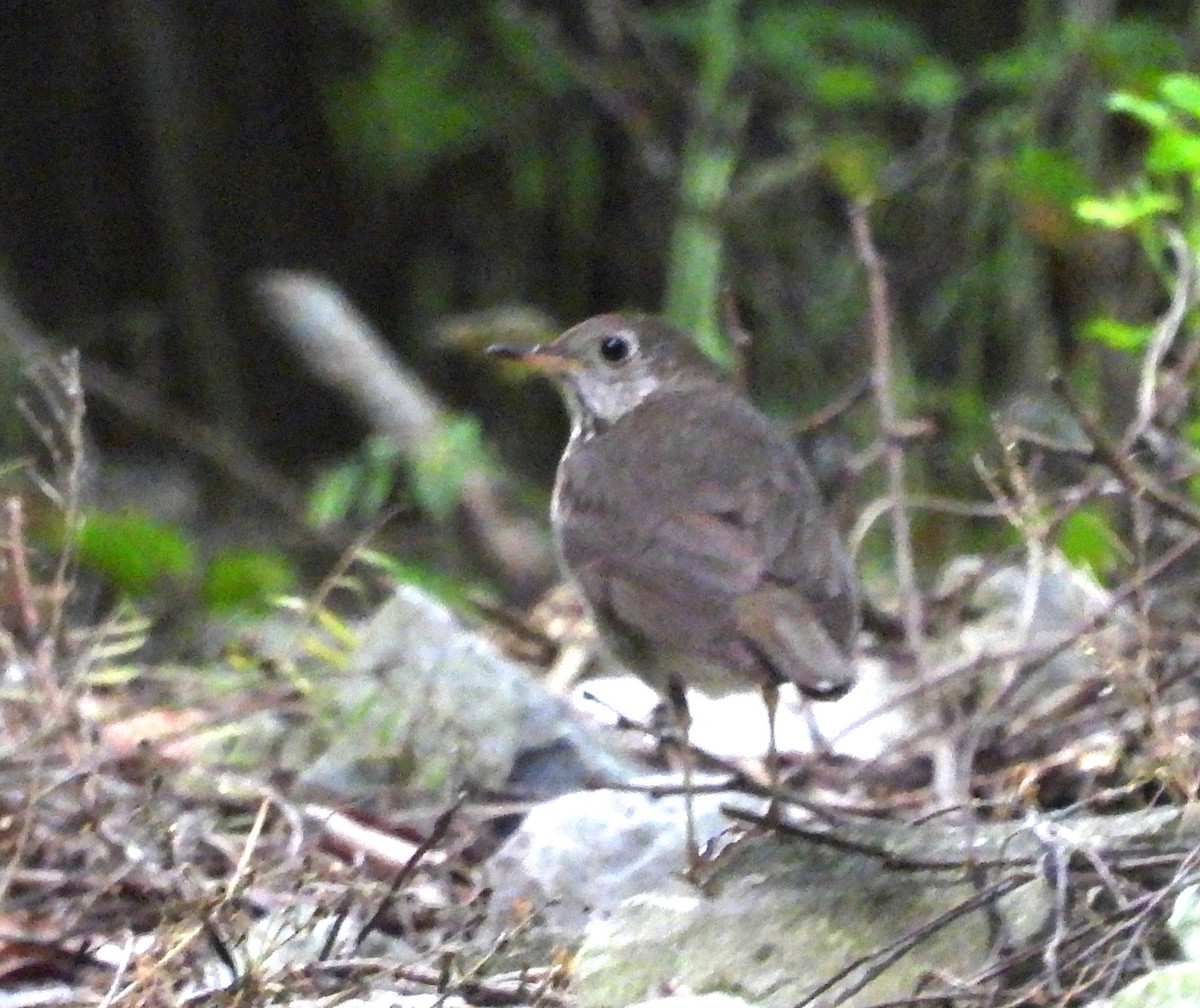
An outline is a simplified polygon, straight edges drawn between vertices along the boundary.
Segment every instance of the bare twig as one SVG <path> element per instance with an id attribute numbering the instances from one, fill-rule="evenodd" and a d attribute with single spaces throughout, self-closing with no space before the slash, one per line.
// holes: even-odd
<path id="1" fill-rule="evenodd" d="M 396 873 L 387 891 L 372 915 L 363 925 L 354 939 L 352 946 L 356 951 L 378 925 L 400 891 L 415 874 L 425 855 L 444 839 L 466 799 L 466 795 L 459 795 L 438 817 L 429 833 L 416 848 L 404 866 Z"/>
<path id="2" fill-rule="evenodd" d="M 1052 377 L 1052 388 L 1065 402 L 1093 445 L 1097 458 L 1109 468 L 1126 489 L 1136 496 L 1143 496 L 1157 504 L 1160 508 L 1194 528 L 1200 529 L 1200 509 L 1161 486 L 1156 479 L 1130 461 L 1127 446 L 1116 443 L 1103 431 L 1079 401 L 1062 375 Z"/>
<path id="3" fill-rule="evenodd" d="M 1121 447 L 1126 453 L 1155 420 L 1160 407 L 1157 394 L 1160 386 L 1160 369 L 1164 358 L 1174 341 L 1189 309 L 1195 301 L 1197 282 L 1197 259 L 1182 235 L 1175 227 L 1167 228 L 1167 237 L 1175 256 L 1178 272 L 1170 306 L 1155 328 L 1144 355 L 1140 374 L 1136 415 L 1129 425 L 1121 440 Z"/>
<path id="4" fill-rule="evenodd" d="M 749 353 L 752 341 L 751 336 L 741 317 L 737 296 L 731 287 L 727 286 L 721 292 L 720 305 L 721 309 L 722 331 L 732 347 L 735 364 L 735 378 L 741 388 L 745 389 L 748 385 L 749 373 Z"/>
<path id="5" fill-rule="evenodd" d="M 919 670 L 923 670 L 924 610 L 916 576 L 905 476 L 905 460 L 903 446 L 895 437 L 901 426 L 894 386 L 894 370 L 889 295 L 883 264 L 871 237 L 867 205 L 857 201 L 850 209 L 851 228 L 857 253 L 867 273 L 873 354 L 872 379 L 884 441 L 884 453 L 889 496 L 892 502 L 889 510 L 896 567 L 896 574 L 907 646 Z"/>
<path id="6" fill-rule="evenodd" d="M 26 557 L 24 511 L 21 498 L 13 497 L 4 501 L 4 531 L 3 552 L 9 580 L 6 606 L 10 606 L 16 618 L 13 627 L 23 645 L 29 647 L 37 638 L 41 622 L 33 597 L 33 589 Z"/>
<path id="7" fill-rule="evenodd" d="M 842 738 L 890 710 L 919 701 L 931 691 L 960 677 L 974 675 L 1001 664 L 1016 661 L 1020 663 L 1015 671 L 1020 678 L 1040 667 L 1082 639 L 1104 627 L 1121 605 L 1138 590 L 1140 585 L 1152 580 L 1170 567 L 1200 543 L 1200 529 L 1186 536 L 1156 558 L 1154 562 L 1113 592 L 1107 604 L 1092 617 L 1051 643 L 1035 650 L 1012 648 L 977 655 L 967 660 L 947 663 L 944 667 L 932 671 L 926 680 L 920 681 L 863 714 L 844 727 L 831 741 L 835 744 Z"/>

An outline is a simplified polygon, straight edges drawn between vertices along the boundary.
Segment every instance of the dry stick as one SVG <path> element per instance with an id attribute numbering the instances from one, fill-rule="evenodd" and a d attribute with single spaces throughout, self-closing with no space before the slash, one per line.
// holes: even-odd
<path id="1" fill-rule="evenodd" d="M 394 877 L 387 891 L 373 914 L 363 925 L 354 939 L 352 946 L 356 952 L 368 936 L 375 929 L 401 889 L 415 874 L 424 856 L 438 844 L 446 835 L 453 821 L 465 802 L 466 794 L 460 794 L 438 817 L 429 833 L 414 851 L 410 858 Z"/>
<path id="2" fill-rule="evenodd" d="M 126 417 L 171 440 L 186 451 L 202 458 L 214 468 L 299 525 L 307 525 L 303 500 L 297 488 L 268 468 L 223 432 L 167 405 L 146 389 L 143 383 L 130 379 L 89 360 L 83 379 L 83 385 Z M 0 336 L 11 340 L 30 362 L 56 353 L 53 345 L 4 293 L 0 290 Z M 329 538 L 319 530 L 309 530 L 314 539 Z"/>
<path id="3" fill-rule="evenodd" d="M 79 533 L 83 523 L 84 496 L 83 475 L 89 461 L 86 455 L 86 403 L 79 350 L 73 349 L 60 358 L 53 373 L 53 378 L 65 397 L 64 410 L 60 421 L 65 437 L 67 456 L 57 475 L 64 542 L 60 548 L 52 580 L 53 601 L 47 628 L 48 641 L 56 647 L 66 630 L 66 603 L 73 589 L 71 581 L 78 545 Z"/>
<path id="4" fill-rule="evenodd" d="M 722 328 L 733 349 L 735 364 L 735 379 L 743 392 L 748 387 L 749 375 L 749 353 L 751 345 L 751 337 L 741 317 L 736 295 L 730 286 L 726 286 L 722 291 L 720 300 Z"/>
<path id="5" fill-rule="evenodd" d="M 69 580 L 81 518 L 81 474 L 84 466 L 83 397 L 80 383 L 78 352 L 72 351 L 59 357 L 25 367 L 30 382 L 39 392 L 45 411 L 45 419 L 20 398 L 16 405 L 46 449 L 53 468 L 53 476 L 47 480 L 31 467 L 29 477 L 60 513 L 64 532 L 47 597 L 49 604 L 42 615 L 36 612 L 33 624 L 26 621 L 24 643 L 32 655 L 33 678 L 40 682 L 50 699 L 58 724 L 65 726 L 72 723 L 63 687 L 65 676 L 56 660 L 64 631 L 66 605 L 71 593 Z M 13 572 L 26 580 L 25 592 L 32 592 L 23 555 Z M 64 734 L 64 745 L 73 758 L 79 758 L 78 740 Z M 0 323 L 4 323 L 4 305 L 0 302 Z M 23 346 L 15 335 L 12 340 L 19 350 Z M 23 541 L 23 528 L 15 534 Z M 19 550 L 23 543 L 9 543 Z"/>
<path id="6" fill-rule="evenodd" d="M 55 359 L 29 364 L 25 369 L 31 383 L 38 391 L 48 415 L 43 422 L 37 411 L 18 399 L 18 407 L 45 447 L 53 467 L 52 483 L 31 470 L 30 476 L 61 515 L 64 541 L 59 549 L 49 592 L 50 603 L 37 646 L 39 662 L 48 667 L 53 661 L 64 631 L 66 603 L 71 595 L 70 576 L 73 568 L 83 505 L 82 474 L 87 463 L 84 428 L 85 404 L 81 379 L 79 352 L 72 350 Z M 4 314 L 4 306 L 0 303 L 0 319 Z"/>
<path id="7" fill-rule="evenodd" d="M 339 959 L 301 963 L 288 969 L 288 975 L 299 978 L 327 976 L 358 978 L 370 976 L 388 976 L 414 984 L 436 988 L 444 982 L 441 971 L 425 965 L 401 965 L 385 957 L 349 957 Z M 530 984 L 555 984 L 564 973 L 560 966 L 530 968 L 516 975 L 509 973 L 496 975 L 483 980 L 477 979 L 453 985 L 462 996 L 469 997 L 471 1004 L 484 1006 L 529 1005 Z M 565 1003 L 565 996 L 553 991 L 546 991 L 544 1003 L 556 1005 Z"/>
<path id="8" fill-rule="evenodd" d="M 693 794 L 711 794 L 737 790 L 756 797 L 769 799 L 778 796 L 778 792 L 756 780 L 733 761 L 701 747 L 689 738 L 686 746 L 692 755 L 704 764 L 715 767 L 727 776 L 712 782 L 692 783 L 691 790 Z M 809 801 L 796 794 L 785 790 L 783 794 L 789 804 L 797 806 L 824 821 L 836 826 L 845 824 L 844 814 L 855 810 Z M 685 794 L 687 790 L 680 784 L 668 784 L 614 781 L 605 783 L 605 787 L 615 791 L 649 795 L 656 797 Z M 618 718 L 617 728 L 639 731 L 659 743 L 664 741 L 663 732 L 653 726 L 623 715 L 594 695 L 585 692 L 585 698 L 606 708 Z M 722 812 L 733 818 L 740 816 L 748 818 L 753 814 L 722 805 Z"/>
<path id="9" fill-rule="evenodd" d="M 1197 530 L 1174 545 L 1157 558 L 1153 563 L 1114 591 L 1106 606 L 1094 616 L 1054 642 L 1029 654 L 1029 648 L 1014 648 L 978 655 L 966 661 L 953 662 L 933 676 L 928 682 L 922 681 L 890 698 L 845 726 L 832 741 L 834 743 L 882 714 L 915 700 L 928 690 L 958 677 L 978 673 L 995 664 L 1021 660 L 1016 673 L 1022 676 L 1045 664 L 1084 637 L 1102 628 L 1112 617 L 1117 608 L 1141 586 L 1161 574 L 1200 542 L 1200 525 Z"/>
<path id="10" fill-rule="evenodd" d="M 1177 335 L 1188 310 L 1194 301 L 1197 275 L 1196 258 L 1177 229 L 1169 228 L 1166 233 L 1178 262 L 1178 274 L 1169 309 L 1157 324 L 1144 356 L 1139 383 L 1137 415 L 1130 424 L 1121 441 L 1121 447 L 1128 452 L 1140 435 L 1150 427 L 1159 411 L 1159 403 L 1156 395 L 1161 362 Z"/>
<path id="11" fill-rule="evenodd" d="M 864 377 L 853 382 L 847 389 L 831 402 L 819 410 L 800 419 L 789 426 L 789 432 L 794 435 L 805 434 L 819 430 L 845 414 L 869 394 L 871 387 L 870 377 Z"/>
<path id="12" fill-rule="evenodd" d="M 1100 992 L 1103 998 L 1110 995 L 1115 984 L 1116 978 L 1124 974 L 1127 963 L 1137 949 L 1142 948 L 1146 932 L 1153 926 L 1155 911 L 1160 909 L 1161 904 L 1171 897 L 1177 897 L 1180 891 L 1193 877 L 1197 853 L 1194 847 L 1180 862 L 1171 881 L 1156 892 L 1149 893 L 1145 907 L 1133 918 L 1135 922 L 1134 933 L 1130 936 L 1125 948 L 1117 958 L 1110 973 L 1110 978 Z"/>
<path id="13" fill-rule="evenodd" d="M 33 587 L 29 572 L 25 547 L 24 509 L 18 497 L 7 499 L 4 506 L 5 538 L 3 553 L 8 566 L 19 611 L 21 644 L 32 651 L 32 675 L 41 690 L 42 699 L 49 708 L 51 724 L 60 728 L 72 724 L 71 708 L 58 677 L 54 661 L 57 640 L 44 632 L 33 597 Z M 63 737 L 64 749 L 74 762 L 79 759 L 79 746 L 77 740 L 64 730 Z M 61 608 L 61 601 L 55 600 L 54 605 Z"/>
<path id="14" fill-rule="evenodd" d="M 865 203 L 855 202 L 850 209 L 851 228 L 857 253 L 867 273 L 873 354 L 872 381 L 884 438 L 884 452 L 889 494 L 894 503 L 889 512 L 906 643 L 920 673 L 922 673 L 924 614 L 916 580 L 911 531 L 905 485 L 905 462 L 903 445 L 898 436 L 901 428 L 893 385 L 893 362 L 889 294 L 882 261 L 872 241 Z"/>
<path id="15" fill-rule="evenodd" d="M 10 577 L 13 602 L 17 611 L 18 621 L 17 631 L 23 644 L 28 647 L 37 637 L 40 623 L 36 606 L 33 600 L 33 589 L 26 559 L 24 533 L 24 515 L 21 498 L 11 497 L 4 502 L 4 536 L 3 551 Z"/>
<path id="16" fill-rule="evenodd" d="M 890 871 L 913 873 L 955 873 L 987 868 L 1027 867 L 1033 859 L 1009 856 L 1001 857 L 978 857 L 969 853 L 962 857 L 939 859 L 915 859 L 895 853 L 876 843 L 859 840 L 832 832 L 801 826 L 791 822 L 784 821 L 773 824 L 776 832 L 812 845 L 826 847 L 841 853 L 863 856 L 878 860 L 883 868 Z M 746 810 L 733 808 L 726 813 L 731 818 L 760 825 L 770 824 L 766 816 Z"/>
<path id="17" fill-rule="evenodd" d="M 1164 488 L 1149 474 L 1128 460 L 1125 445 L 1118 445 L 1103 431 L 1082 405 L 1062 375 L 1054 375 L 1050 382 L 1054 392 L 1061 397 L 1093 446 L 1095 455 L 1131 493 L 1144 496 L 1172 515 L 1194 528 L 1200 529 L 1200 509 Z"/>
<path id="18" fill-rule="evenodd" d="M 922 925 L 911 929 L 887 946 L 859 957 L 808 993 L 794 1008 L 804 1008 L 818 1002 L 818 998 L 836 988 L 837 1003 L 851 998 L 917 946 L 964 915 L 983 909 L 995 901 L 1036 878 L 1036 873 L 1020 871 L 1002 879 Z M 838 986 L 855 974 L 859 972 L 858 978 L 839 988 Z"/>

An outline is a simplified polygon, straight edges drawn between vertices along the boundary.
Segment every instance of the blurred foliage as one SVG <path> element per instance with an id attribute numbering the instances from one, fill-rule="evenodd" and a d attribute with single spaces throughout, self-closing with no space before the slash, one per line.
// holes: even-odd
<path id="1" fill-rule="evenodd" d="M 1074 566 L 1091 571 L 1097 578 L 1103 578 L 1115 571 L 1119 563 L 1126 558 L 1120 539 L 1113 528 L 1110 516 L 1105 509 L 1098 505 L 1088 505 L 1073 512 L 1064 520 L 1058 531 L 1057 544 L 1065 557 Z"/>
<path id="2" fill-rule="evenodd" d="M 296 587 L 296 573 L 290 561 L 279 551 L 231 550 L 215 554 L 207 564 L 200 590 L 200 596 L 208 612 L 213 614 L 261 612 L 268 611 L 278 598 Z"/>
<path id="3" fill-rule="evenodd" d="M 400 187 L 454 165 L 470 150 L 506 165 L 507 192 L 497 197 L 562 229 L 555 295 L 559 307 L 587 303 L 588 264 L 637 250 L 632 262 L 657 270 L 657 303 L 642 303 L 688 327 L 711 356 L 730 360 L 719 326 L 721 291 L 733 285 L 754 334 L 755 373 L 770 379 L 758 393 L 772 412 L 820 406 L 866 369 L 864 281 L 849 242 L 844 208 L 849 201 L 868 203 L 893 286 L 900 386 L 906 412 L 935 417 L 940 435 L 912 469 L 913 484 L 978 497 L 972 457 L 993 440 L 991 413 L 1016 397 L 1048 397 L 1046 375 L 1066 369 L 1093 399 L 1120 395 L 1121 358 L 1147 338 L 1158 292 L 1147 291 L 1137 271 L 1120 266 L 1121 246 L 1099 244 L 1092 222 L 1135 227 L 1149 248 L 1167 216 L 1187 215 L 1195 194 L 1179 176 L 1198 164 L 1195 80 L 1180 72 L 1196 54 L 1183 24 L 1133 8 L 1028 4 L 994 12 L 1006 29 L 983 38 L 964 8 L 943 4 L 936 33 L 910 5 L 724 1 L 566 8 L 498 0 L 432 18 L 409 5 L 343 0 L 346 17 L 369 37 L 374 55 L 356 79 L 331 82 L 330 116 L 348 154 Z M 414 474 L 413 491 L 428 514 L 445 517 L 463 474 L 459 458 L 482 465 L 475 431 L 464 428 L 451 444 L 430 447 L 430 465 Z M 346 514 L 355 492 L 379 502 L 388 480 L 354 462 L 316 494 L 329 514 Z M 1084 542 L 1095 520 L 1080 518 L 1064 534 L 1064 545 L 1101 568 L 1109 562 L 1103 542 Z M 979 523 L 961 523 L 965 544 L 937 518 L 934 553 L 978 544 Z M 612 217 L 613 193 L 623 193 L 649 221 Z M 1099 200 L 1131 167 L 1138 180 Z"/>
<path id="4" fill-rule="evenodd" d="M 438 522 L 445 522 L 452 516 L 459 502 L 464 482 L 472 473 L 480 471 L 489 465 L 478 420 L 467 415 L 448 418 L 439 437 L 410 449 L 406 455 L 384 438 L 369 437 L 355 455 L 325 471 L 317 480 L 309 499 L 309 520 L 317 527 L 325 527 L 354 518 L 369 518 L 382 510 L 403 482 L 406 457 L 408 461 L 407 486 L 415 502 L 427 516 Z"/>
<path id="5" fill-rule="evenodd" d="M 1075 209 L 1079 219 L 1106 229 L 1134 232 L 1163 289 L 1164 298 L 1173 296 L 1181 266 L 1171 244 L 1171 234 L 1177 235 L 1193 257 L 1200 248 L 1200 101 L 1200 77 L 1186 73 L 1170 73 L 1142 80 L 1144 92 L 1116 91 L 1107 102 L 1111 112 L 1133 119 L 1143 127 L 1148 138 L 1139 168 L 1109 195 L 1078 198 Z M 1073 513 L 1060 530 L 1059 545 L 1073 562 L 1085 564 L 1104 574 L 1118 561 L 1117 536 L 1110 510 L 1092 506 Z M 1151 320 L 1130 323 L 1107 315 L 1089 319 L 1081 328 L 1082 335 L 1128 357 L 1132 369 L 1158 329 Z M 1196 447 L 1200 447 L 1200 421 L 1194 415 L 1181 421 L 1178 431 Z M 1193 477 L 1189 489 L 1194 498 L 1200 490 L 1200 482 Z"/>
<path id="6" fill-rule="evenodd" d="M 77 535 L 77 558 L 82 568 L 103 575 L 121 596 L 140 598 L 163 588 L 166 582 L 182 584 L 195 578 L 199 562 L 196 544 L 179 528 L 134 511 L 117 512 L 93 512 L 82 522 Z"/>
<path id="7" fill-rule="evenodd" d="M 316 528 L 325 528 L 351 518 L 365 519 L 379 513 L 390 498 L 400 473 L 400 452 L 396 446 L 382 438 L 373 437 L 366 440 L 351 457 L 327 469 L 318 476 L 308 498 L 308 519 Z"/>
<path id="8" fill-rule="evenodd" d="M 395 175 L 399 179 L 411 178 L 431 169 L 438 160 L 477 147 L 497 127 L 488 92 L 468 85 L 469 53 L 456 38 L 430 30 L 411 27 L 387 34 L 365 76 L 332 83 L 329 90 L 330 123 L 338 140 L 368 165 Z"/>
<path id="9" fill-rule="evenodd" d="M 244 275 L 285 261 L 311 263 L 340 281 L 454 409 L 481 417 L 487 438 L 524 458 L 551 459 L 562 435 L 561 419 L 445 344 L 442 322 L 505 305 L 532 306 L 557 328 L 604 309 L 664 310 L 695 332 L 709 354 L 729 359 L 719 326 L 721 290 L 732 288 L 752 339 L 748 371 L 755 397 L 783 420 L 825 407 L 867 372 L 865 284 L 845 219 L 849 202 L 866 204 L 891 287 L 901 412 L 932 419 L 938 434 L 912 449 L 912 490 L 979 500 L 974 457 L 994 442 L 992 415 L 1019 399 L 1047 402 L 1046 375 L 1065 371 L 1088 403 L 1118 427 L 1136 381 L 1134 357 L 1161 309 L 1169 266 L 1161 225 L 1171 223 L 1196 244 L 1197 37 L 1196 5 L 1080 0 L 1011 4 L 749 0 L 485 0 L 457 6 L 366 0 L 229 8 L 217 30 L 205 5 L 163 4 L 172 27 L 161 78 L 112 43 L 147 30 L 117 7 L 92 15 L 56 0 L 44 20 L 72 42 L 53 53 L 43 37 L 5 51 L 51 67 L 37 104 L 5 91 L 0 117 L 7 139 L 5 286 L 39 324 L 187 415 L 198 415 L 294 473 L 346 446 L 346 424 L 333 397 L 312 395 L 277 341 L 265 339 L 245 306 Z M 371 444 L 321 478 L 310 503 L 317 522 L 373 513 L 393 500 L 405 465 L 393 451 Z M 404 490 L 428 517 L 446 518 L 472 468 L 485 464 L 479 428 L 466 419 L 443 442 L 406 455 Z M 134 593 L 162 578 L 203 583 L 204 569 L 187 542 L 148 528 L 146 557 L 123 557 L 125 533 L 99 522 L 91 532 L 94 561 Z M 921 529 L 922 561 L 935 566 L 948 551 L 982 548 L 983 522 L 934 520 Z M 868 409 L 851 410 L 830 440 L 849 448 L 874 434 Z M 214 341 L 213 316 L 230 330 L 219 355 L 196 333 Z M 14 40 L 39 16 L 13 8 Z M 121 450 L 136 416 L 100 444 Z M 12 81 L 34 79 L 16 62 Z"/>
<path id="10" fill-rule="evenodd" d="M 403 559 L 372 549 L 362 549 L 357 552 L 355 558 L 360 565 L 383 573 L 393 585 L 410 584 L 420 588 L 460 612 L 474 610 L 477 599 L 488 597 L 491 593 L 458 577 L 450 575 L 429 565 Z"/>
<path id="11" fill-rule="evenodd" d="M 1178 230 L 1189 249 L 1200 249 L 1200 76 L 1182 72 L 1164 75 L 1153 87 L 1153 98 L 1118 90 L 1109 100 L 1109 109 L 1137 120 L 1149 135 L 1141 172 L 1110 196 L 1081 199 L 1076 209 L 1081 219 L 1107 228 L 1133 228 L 1168 288 L 1172 285 L 1174 268 L 1166 236 L 1168 227 Z M 1092 334 L 1101 339 L 1120 335 L 1102 327 Z"/>
<path id="12" fill-rule="evenodd" d="M 294 588 L 298 579 L 292 563 L 280 552 L 243 549 L 226 550 L 206 558 L 189 531 L 130 509 L 113 512 L 91 511 L 80 525 L 76 537 L 76 559 L 81 569 L 104 578 L 118 598 L 138 601 L 152 595 L 171 598 L 183 590 L 196 589 L 206 614 L 260 613 L 275 603 L 276 598 Z"/>
<path id="13" fill-rule="evenodd" d="M 445 521 L 452 515 L 458 503 L 465 481 L 471 473 L 484 469 L 489 464 L 482 441 L 480 423 L 473 417 L 461 416 L 450 419 L 437 437 L 419 446 L 411 471 L 412 491 L 419 505 L 435 520 Z"/>

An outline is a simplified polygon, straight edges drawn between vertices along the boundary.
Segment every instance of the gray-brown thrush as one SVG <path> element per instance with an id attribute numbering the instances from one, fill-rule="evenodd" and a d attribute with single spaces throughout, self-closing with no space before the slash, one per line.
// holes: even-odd
<path id="1" fill-rule="evenodd" d="M 757 685 L 767 701 L 774 761 L 774 711 L 778 684 L 792 681 L 806 696 L 833 700 L 853 685 L 851 655 L 859 626 L 858 590 L 851 562 L 825 510 L 813 478 L 797 450 L 687 336 L 653 316 L 608 314 L 590 319 L 532 350 L 497 345 L 490 352 L 522 361 L 552 377 L 564 392 L 573 427 L 558 469 L 550 514 L 562 565 L 587 602 L 606 646 L 623 664 L 672 700 L 686 732 L 685 685 L 713 695 Z"/>

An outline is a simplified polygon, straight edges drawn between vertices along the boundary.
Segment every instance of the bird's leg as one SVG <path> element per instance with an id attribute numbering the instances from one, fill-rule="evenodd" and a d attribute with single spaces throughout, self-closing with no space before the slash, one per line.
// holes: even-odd
<path id="1" fill-rule="evenodd" d="M 693 759 L 689 741 L 691 718 L 684 685 L 681 679 L 672 675 L 668 682 L 668 697 L 674 716 L 677 734 L 678 754 L 683 782 L 685 817 L 685 838 L 688 875 L 695 875 L 701 866 L 699 853 L 695 818 L 694 799 Z"/>
<path id="2" fill-rule="evenodd" d="M 766 760 L 770 794 L 770 798 L 766 816 L 767 822 L 774 823 L 780 821 L 780 779 L 776 732 L 776 715 L 778 706 L 779 690 L 778 684 L 773 683 L 763 686 L 761 691 L 768 718 L 768 746 Z"/>

